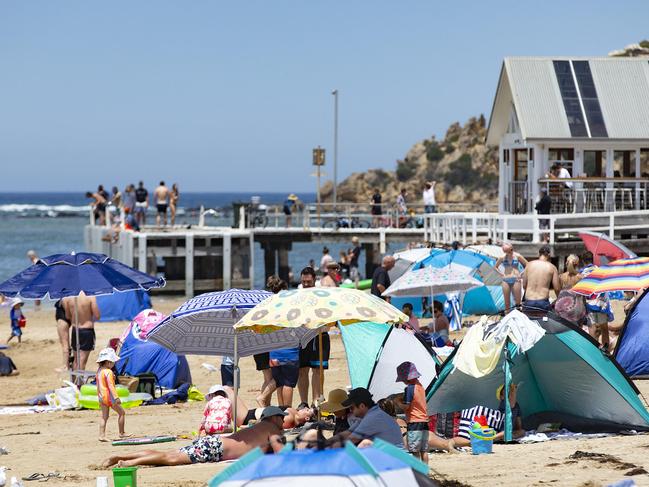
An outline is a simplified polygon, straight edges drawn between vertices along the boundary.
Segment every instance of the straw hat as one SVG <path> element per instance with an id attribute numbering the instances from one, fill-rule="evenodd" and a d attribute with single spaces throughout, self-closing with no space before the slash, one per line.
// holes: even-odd
<path id="1" fill-rule="evenodd" d="M 96 361 L 98 364 L 104 361 L 117 362 L 120 358 L 116 353 L 114 349 L 108 347 L 101 350 Z"/>
<path id="2" fill-rule="evenodd" d="M 289 201 L 290 200 L 294 200 L 292 201 L 298 200 L 298 199 L 297 195 L 296 195 L 292 193 L 288 196 Z"/>
<path id="3" fill-rule="evenodd" d="M 342 389 L 334 389 L 329 392 L 328 396 L 328 400 L 320 405 L 321 410 L 333 413 L 339 411 L 346 409 L 346 407 L 340 404 L 348 398 L 347 392 Z"/>

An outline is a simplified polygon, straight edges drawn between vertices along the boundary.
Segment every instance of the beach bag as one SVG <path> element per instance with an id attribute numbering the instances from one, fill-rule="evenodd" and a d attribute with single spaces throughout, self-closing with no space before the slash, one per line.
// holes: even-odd
<path id="1" fill-rule="evenodd" d="M 19 328 L 25 328 L 27 323 L 27 321 L 25 317 L 24 316 L 20 316 L 22 317 L 18 319 L 18 324 Z"/>
<path id="2" fill-rule="evenodd" d="M 68 386 L 56 389 L 53 392 L 46 394 L 46 399 L 49 405 L 52 406 L 63 409 L 73 409 L 79 407 L 79 390 L 76 385 L 68 381 L 62 381 Z"/>

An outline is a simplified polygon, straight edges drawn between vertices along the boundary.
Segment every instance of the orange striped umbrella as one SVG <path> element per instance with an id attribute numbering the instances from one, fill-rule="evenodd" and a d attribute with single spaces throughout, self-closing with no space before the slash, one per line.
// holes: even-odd
<path id="1" fill-rule="evenodd" d="M 572 292 L 587 296 L 606 292 L 619 291 L 637 291 L 649 287 L 649 258 L 645 257 L 621 259 L 611 262 L 606 265 L 595 268 L 572 288 Z"/>

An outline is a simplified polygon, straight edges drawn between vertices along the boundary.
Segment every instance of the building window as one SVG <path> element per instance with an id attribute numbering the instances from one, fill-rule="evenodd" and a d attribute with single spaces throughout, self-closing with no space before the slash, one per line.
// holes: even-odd
<path id="1" fill-rule="evenodd" d="M 575 175 L 573 171 L 574 157 L 574 148 L 548 148 L 548 162 L 551 167 L 555 162 L 561 162 L 562 166 L 567 169 L 570 174 L 574 177 Z"/>
<path id="2" fill-rule="evenodd" d="M 572 63 L 577 81 L 591 137 L 608 137 L 606 128 L 596 90 L 588 61 L 572 61 Z"/>
<path id="3" fill-rule="evenodd" d="M 507 164 L 509 164 L 510 159 L 509 156 L 509 149 L 504 149 L 503 152 L 503 162 Z"/>
<path id="4" fill-rule="evenodd" d="M 635 151 L 614 151 L 613 167 L 614 171 L 614 177 L 635 177 Z"/>
<path id="5" fill-rule="evenodd" d="M 554 68 L 563 102 L 572 137 L 588 137 L 588 134 L 578 95 L 569 61 L 553 61 Z"/>
<path id="6" fill-rule="evenodd" d="M 640 150 L 640 177 L 645 178 L 649 178 L 649 148 L 644 148 Z"/>
<path id="7" fill-rule="evenodd" d="M 528 149 L 514 149 L 514 181 L 526 181 L 528 173 Z"/>
<path id="8" fill-rule="evenodd" d="M 584 172 L 587 177 L 593 177 L 598 178 L 606 176 L 606 151 L 584 151 L 584 165 L 583 163 Z"/>

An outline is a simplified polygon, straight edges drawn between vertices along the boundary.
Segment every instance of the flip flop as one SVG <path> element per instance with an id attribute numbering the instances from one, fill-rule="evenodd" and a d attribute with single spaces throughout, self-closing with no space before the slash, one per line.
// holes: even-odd
<path id="1" fill-rule="evenodd" d="M 22 480 L 29 481 L 34 481 L 39 480 L 46 479 L 49 477 L 41 473 L 34 473 L 26 477 L 22 477 Z"/>

